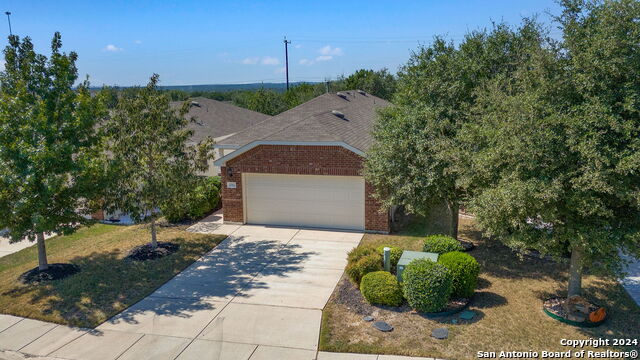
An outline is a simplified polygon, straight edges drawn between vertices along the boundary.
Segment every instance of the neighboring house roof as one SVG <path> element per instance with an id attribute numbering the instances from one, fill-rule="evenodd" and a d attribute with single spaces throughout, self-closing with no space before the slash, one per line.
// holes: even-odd
<path id="1" fill-rule="evenodd" d="M 352 90 L 335 93 L 328 93 L 315 98 L 294 108 L 273 117 L 267 121 L 261 122 L 218 142 L 215 147 L 238 149 L 252 143 L 260 144 L 271 143 L 322 143 L 326 144 L 337 143 L 345 144 L 347 148 L 354 148 L 363 153 L 367 151 L 373 142 L 371 131 L 379 109 L 391 105 L 388 101 L 360 91 Z"/>
<path id="2" fill-rule="evenodd" d="M 243 130 L 251 126 L 271 118 L 271 116 L 246 109 L 227 103 L 202 97 L 197 97 L 186 100 L 191 103 L 187 116 L 195 118 L 195 122 L 191 122 L 188 126 L 194 133 L 191 140 L 196 143 L 201 141 L 208 137 L 215 138 L 223 138 Z M 178 108 L 185 102 L 179 101 L 171 102 L 171 107 Z"/>

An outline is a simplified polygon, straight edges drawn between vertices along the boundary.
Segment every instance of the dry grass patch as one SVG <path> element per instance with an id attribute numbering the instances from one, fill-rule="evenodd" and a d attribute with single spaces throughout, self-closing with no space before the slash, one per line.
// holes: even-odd
<path id="1" fill-rule="evenodd" d="M 472 220 L 460 218 L 460 238 L 473 242 L 478 246 L 469 253 L 476 258 L 481 266 L 479 288 L 469 308 L 478 314 L 471 322 L 461 321 L 455 325 L 451 324 L 452 316 L 435 320 L 426 318 L 405 307 L 398 309 L 368 305 L 364 303 L 354 305 L 354 296 L 345 283 L 337 287 L 324 311 L 319 350 L 330 351 L 390 354 L 435 357 L 449 359 L 476 359 L 476 351 L 565 351 L 570 349 L 560 345 L 560 339 L 611 338 L 640 338 L 640 309 L 620 285 L 616 281 L 590 276 L 584 278 L 584 296 L 606 307 L 610 315 L 609 320 L 600 327 L 589 329 L 578 328 L 563 324 L 550 318 L 542 312 L 542 303 L 545 298 L 565 292 L 568 266 L 532 259 L 521 259 L 497 241 L 483 240 L 478 232 L 474 231 Z M 410 229 L 411 235 L 365 235 L 362 244 L 390 244 L 412 250 L 421 250 L 423 236 L 415 236 L 416 226 Z M 363 312 L 369 312 L 378 320 L 386 321 L 395 327 L 393 332 L 383 333 L 374 329 L 371 324 L 363 321 Z M 436 340 L 430 336 L 432 330 L 443 326 L 449 328 L 450 334 L 448 340 Z M 429 232 L 441 232 L 437 229 Z"/>
<path id="2" fill-rule="evenodd" d="M 17 280 L 21 274 L 37 265 L 37 253 L 35 245 L 0 259 L 0 313 L 9 314 L 58 323 L 86 327 L 94 327 L 145 297 L 222 241 L 226 236 L 196 234 L 185 231 L 186 227 L 175 227 L 159 228 L 158 241 L 170 241 L 180 245 L 180 249 L 171 255 L 155 260 L 136 262 L 123 259 L 129 250 L 150 240 L 149 232 L 145 225 L 125 226 L 99 224 L 81 229 L 73 235 L 55 237 L 46 241 L 49 263 L 72 263 L 82 268 L 79 273 L 60 280 L 38 285 L 23 285 Z"/>

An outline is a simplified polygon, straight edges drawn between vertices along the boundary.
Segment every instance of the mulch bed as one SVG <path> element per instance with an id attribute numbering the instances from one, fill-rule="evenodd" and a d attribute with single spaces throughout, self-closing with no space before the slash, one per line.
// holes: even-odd
<path id="1" fill-rule="evenodd" d="M 559 297 L 556 297 L 545 300 L 543 306 L 547 310 L 555 315 L 565 318 L 567 318 L 567 314 L 566 310 L 565 305 L 566 298 Z M 585 313 L 587 314 L 596 310 L 600 307 L 594 304 L 589 304 L 588 311 Z"/>
<path id="2" fill-rule="evenodd" d="M 544 311 L 550 316 L 555 319 L 568 324 L 581 327 L 594 327 L 603 323 L 607 317 L 605 309 L 596 304 L 592 303 L 581 297 L 573 297 L 580 299 L 576 301 L 572 299 L 568 300 L 562 297 L 554 297 L 544 301 L 543 306 Z M 571 309 L 568 313 L 566 304 L 569 300 Z M 591 316 L 593 313 L 597 319 L 592 321 Z M 579 302 L 579 307 L 575 306 Z"/>
<path id="3" fill-rule="evenodd" d="M 49 264 L 49 268 L 47 270 L 41 271 L 36 267 L 20 275 L 19 281 L 24 284 L 33 284 L 62 279 L 77 273 L 81 270 L 77 265 L 65 263 L 55 263 L 53 264 Z"/>
<path id="4" fill-rule="evenodd" d="M 402 313 L 419 313 L 410 308 L 406 302 L 402 305 L 397 307 L 378 305 L 371 305 L 365 300 L 357 286 L 347 279 L 343 278 L 338 285 L 336 297 L 336 302 L 342 304 L 355 313 L 361 315 L 370 315 L 377 309 L 382 309 Z M 444 317 L 446 312 L 456 312 L 466 307 L 469 303 L 471 299 L 451 299 L 445 308 L 440 312 Z"/>
<path id="5" fill-rule="evenodd" d="M 475 246 L 472 242 L 463 240 L 458 240 L 458 242 L 462 245 L 463 249 L 463 251 L 467 252 L 472 250 L 476 247 Z"/>
<path id="6" fill-rule="evenodd" d="M 343 278 L 338 285 L 336 300 L 339 303 L 344 305 L 357 314 L 362 315 L 370 315 L 375 309 L 375 307 L 366 302 L 359 289 L 352 282 L 345 278 Z"/>
<path id="7" fill-rule="evenodd" d="M 179 245 L 175 243 L 167 242 L 158 242 L 155 248 L 150 244 L 141 245 L 134 248 L 129 252 L 125 258 L 129 260 L 138 261 L 143 261 L 157 259 L 171 254 L 179 250 Z"/>

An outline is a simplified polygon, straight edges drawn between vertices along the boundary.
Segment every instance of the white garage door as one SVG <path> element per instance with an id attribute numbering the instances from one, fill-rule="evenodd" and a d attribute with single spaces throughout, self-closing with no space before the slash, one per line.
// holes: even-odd
<path id="1" fill-rule="evenodd" d="M 246 222 L 256 224 L 284 225 L 343 229 L 364 230 L 364 181 L 363 177 L 347 176 L 321 176 L 299 175 L 261 174 L 245 174 L 243 180 L 245 192 Z"/>

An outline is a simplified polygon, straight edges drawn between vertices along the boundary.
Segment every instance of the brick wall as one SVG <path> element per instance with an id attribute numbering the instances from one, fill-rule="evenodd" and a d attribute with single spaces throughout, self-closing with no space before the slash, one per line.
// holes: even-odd
<path id="1" fill-rule="evenodd" d="M 298 146 L 276 145 L 260 145 L 228 161 L 225 167 L 221 167 L 223 189 L 222 194 L 222 201 L 225 221 L 242 223 L 244 219 L 242 192 L 242 173 L 269 173 L 303 175 L 326 175 L 349 176 L 361 176 L 363 159 L 364 158 L 340 146 Z M 380 204 L 370 196 L 372 189 L 369 184 L 365 184 L 365 229 L 368 231 L 389 232 L 389 223 L 387 211 L 380 213 Z M 230 189 L 226 187 L 226 182 L 236 182 L 236 189 Z"/>

